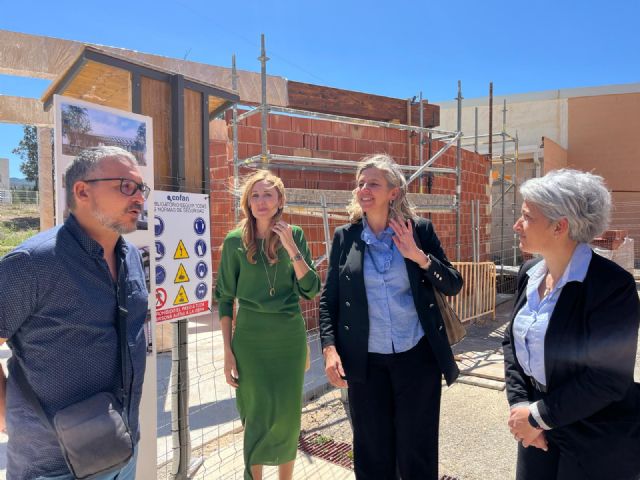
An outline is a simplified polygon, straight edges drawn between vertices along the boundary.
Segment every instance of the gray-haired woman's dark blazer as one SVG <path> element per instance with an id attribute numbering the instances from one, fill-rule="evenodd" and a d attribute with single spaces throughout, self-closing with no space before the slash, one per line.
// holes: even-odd
<path id="1" fill-rule="evenodd" d="M 590 472 L 595 479 L 640 478 L 640 385 L 633 383 L 640 318 L 640 304 L 635 282 L 631 275 L 615 263 L 594 253 L 589 265 L 584 282 L 569 282 L 564 286 L 550 319 L 545 337 L 545 367 L 547 382 L 547 393 L 536 395 L 532 384 L 519 363 L 515 353 L 512 338 L 513 319 L 526 302 L 527 271 L 540 259 L 535 259 L 523 264 L 518 279 L 518 291 L 511 323 L 506 331 L 503 343 L 508 400 L 510 405 L 542 396 L 539 406 L 541 419 L 553 429 L 544 433 L 563 451 L 577 458 L 584 470 Z"/>

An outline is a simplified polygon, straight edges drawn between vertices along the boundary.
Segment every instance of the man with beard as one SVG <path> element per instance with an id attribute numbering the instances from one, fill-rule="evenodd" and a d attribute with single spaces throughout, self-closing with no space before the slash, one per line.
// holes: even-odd
<path id="1" fill-rule="evenodd" d="M 67 169 L 65 175 L 66 201 L 70 213 L 64 224 L 34 236 L 0 260 L 0 342 L 6 341 L 13 352 L 8 364 L 9 376 L 0 368 L 0 427 L 8 433 L 7 460 L 7 479 L 73 479 L 52 426 L 46 424 L 20 378 L 27 382 L 49 419 L 60 410 L 103 392 L 111 392 L 117 398 L 128 389 L 128 421 L 133 443 L 137 445 L 140 436 L 138 416 L 145 365 L 145 341 L 143 325 L 147 310 L 147 291 L 140 252 L 121 236 L 136 230 L 136 223 L 150 190 L 143 182 L 134 157 L 123 149 L 112 147 L 99 147 L 83 151 Z M 99 479 L 135 479 L 136 448 L 131 460 L 121 469 Z M 119 322 L 126 324 L 128 355 L 120 357 Z M 123 388 L 124 378 L 128 379 L 129 389 Z"/>

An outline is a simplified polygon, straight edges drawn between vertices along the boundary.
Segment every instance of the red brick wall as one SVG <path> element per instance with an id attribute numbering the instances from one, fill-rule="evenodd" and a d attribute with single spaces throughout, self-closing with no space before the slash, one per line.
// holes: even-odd
<path id="1" fill-rule="evenodd" d="M 389 128 L 381 128 L 270 114 L 268 121 L 268 148 L 271 154 L 292 155 L 358 161 L 368 154 L 385 153 L 391 155 L 399 164 L 408 164 L 407 132 Z M 210 163 L 212 206 L 211 210 L 214 275 L 219 261 L 219 248 L 226 233 L 234 225 L 233 204 L 230 189 L 233 184 L 233 177 L 230 116 L 228 118 L 227 140 L 212 140 L 210 150 Z M 481 200 L 481 243 L 482 261 L 488 259 L 487 252 L 489 233 L 485 227 L 490 221 L 488 209 L 489 162 L 485 157 L 462 149 L 461 261 L 470 260 L 472 253 L 470 200 Z M 274 172 L 282 178 L 286 187 L 316 189 L 351 190 L 355 185 L 354 173 L 344 174 L 274 168 Z M 256 114 L 244 120 L 238 129 L 238 158 L 244 159 L 261 153 L 260 115 Z M 449 258 L 454 261 L 456 255 L 455 236 L 455 213 L 435 213 L 431 216 L 437 233 Z M 321 218 L 293 215 L 285 219 L 291 223 L 303 225 L 314 257 L 324 254 L 324 236 Z M 432 193 L 455 194 L 455 176 L 438 174 L 433 178 Z M 455 148 L 450 148 L 433 166 L 455 167 Z M 412 165 L 418 165 L 418 135 L 411 135 Z M 420 183 L 416 181 L 410 185 L 410 192 L 420 192 Z M 436 152 L 442 145 L 435 141 L 431 151 Z M 422 188 L 427 192 L 426 179 L 422 179 Z M 330 223 L 331 231 L 342 222 Z M 249 173 L 246 169 L 240 173 Z"/>

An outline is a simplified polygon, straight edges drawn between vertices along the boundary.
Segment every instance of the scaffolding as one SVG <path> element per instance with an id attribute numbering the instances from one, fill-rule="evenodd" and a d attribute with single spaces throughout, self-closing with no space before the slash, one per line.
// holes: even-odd
<path id="1" fill-rule="evenodd" d="M 418 135 L 419 165 L 398 165 L 405 174 L 408 185 L 428 174 L 443 174 L 455 176 L 456 186 L 454 195 L 415 193 L 409 194 L 409 198 L 420 213 L 433 212 L 454 211 L 456 218 L 456 259 L 460 259 L 460 207 L 461 185 L 461 109 L 462 103 L 461 84 L 458 80 L 458 127 L 456 131 L 448 131 L 440 129 L 424 127 L 423 101 L 420 93 L 420 125 L 416 126 L 276 106 L 267 104 L 267 57 L 263 33 L 261 37 L 261 55 L 257 58 L 261 63 L 261 83 L 262 87 L 261 104 L 239 115 L 237 105 L 233 105 L 232 120 L 234 188 L 235 194 L 235 217 L 239 214 L 237 198 L 240 168 L 273 168 L 331 173 L 354 173 L 358 163 L 354 161 L 302 156 L 273 154 L 269 152 L 267 137 L 268 114 L 287 115 L 370 127 L 394 129 Z M 327 256 L 330 244 L 329 219 L 348 219 L 344 215 L 344 208 L 351 198 L 351 192 L 339 190 L 318 191 L 302 189 L 288 189 L 288 201 L 285 209 L 289 212 L 322 217 L 325 228 L 325 241 L 327 245 Z M 256 114 L 261 114 L 261 153 L 245 159 L 238 158 L 238 124 Z M 456 168 L 434 166 L 435 162 L 450 148 L 456 146 Z M 425 147 L 429 146 L 429 154 L 433 141 L 439 141 L 445 144 L 425 161 Z M 234 55 L 232 62 L 232 89 L 237 87 L 237 73 Z M 411 148 L 409 148 L 409 159 L 411 159 Z"/>
<path id="2" fill-rule="evenodd" d="M 475 106 L 474 119 L 474 135 L 462 136 L 462 145 L 473 148 L 474 152 L 478 153 L 486 148 L 491 164 L 492 194 L 491 202 L 492 222 L 494 227 L 498 221 L 498 231 L 492 231 L 492 241 L 497 235 L 499 239 L 499 246 L 497 252 L 493 252 L 493 258 L 500 284 L 504 284 L 505 277 L 512 278 L 517 271 L 519 263 L 518 254 L 518 237 L 511 227 L 516 221 L 519 216 L 517 192 L 519 173 L 519 141 L 517 131 L 514 136 L 507 131 L 507 102 L 503 100 L 501 132 L 493 132 L 493 84 L 490 88 L 489 123 L 489 132 L 484 134 L 478 134 L 478 108 Z M 499 192 L 494 186 L 499 184 Z M 508 146 L 511 151 L 507 154 Z M 504 245 L 509 241 L 510 246 Z"/>

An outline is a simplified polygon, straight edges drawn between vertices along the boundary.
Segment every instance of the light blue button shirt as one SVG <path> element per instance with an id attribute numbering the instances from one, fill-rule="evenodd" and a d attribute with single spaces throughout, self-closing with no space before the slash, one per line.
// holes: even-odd
<path id="1" fill-rule="evenodd" d="M 404 258 L 395 246 L 392 239 L 394 232 L 389 226 L 377 236 L 370 229 L 365 219 L 363 219 L 363 231 L 361 237 L 366 244 L 364 256 L 364 280 L 368 302 L 369 328 L 368 351 L 372 353 L 381 353 L 386 354 L 403 352 L 412 349 L 424 335 L 415 307 Z"/>
<path id="2" fill-rule="evenodd" d="M 544 363 L 545 346 L 544 341 L 549 322 L 563 287 L 567 283 L 572 281 L 583 282 L 587 272 L 592 256 L 592 251 L 588 244 L 582 243 L 577 245 L 571 259 L 562 276 L 553 289 L 546 297 L 540 299 L 539 292 L 539 287 L 548 271 L 544 259 L 527 272 L 529 278 L 526 291 L 527 302 L 515 317 L 513 325 L 513 336 L 516 356 L 525 373 L 529 376 L 534 378 L 541 384 L 546 385 L 546 375 Z"/>

